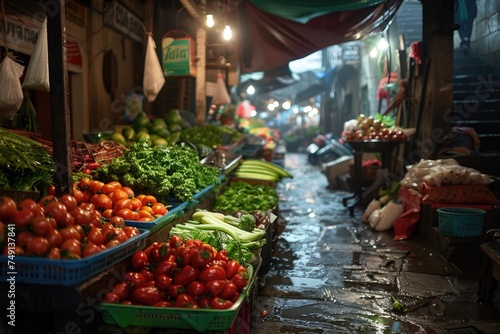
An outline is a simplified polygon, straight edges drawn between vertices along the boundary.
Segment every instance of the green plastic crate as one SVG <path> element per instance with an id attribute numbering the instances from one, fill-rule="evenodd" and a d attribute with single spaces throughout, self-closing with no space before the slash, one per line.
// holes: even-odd
<path id="1" fill-rule="evenodd" d="M 253 267 L 250 265 L 249 270 L 250 279 L 247 286 L 242 292 L 238 299 L 231 308 L 223 310 L 213 309 L 195 309 L 183 308 L 143 306 L 100 303 L 98 309 L 101 313 L 103 322 L 110 325 L 117 325 L 123 328 L 131 326 L 135 326 L 157 328 L 182 329 L 193 329 L 199 332 L 212 331 L 224 331 L 231 328 L 253 284 L 254 276 Z"/>

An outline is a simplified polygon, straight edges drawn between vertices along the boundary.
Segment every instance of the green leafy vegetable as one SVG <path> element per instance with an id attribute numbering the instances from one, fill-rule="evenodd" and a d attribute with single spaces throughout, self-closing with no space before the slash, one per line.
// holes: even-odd
<path id="1" fill-rule="evenodd" d="M 243 182 L 233 182 L 223 190 L 225 191 L 216 197 L 214 205 L 214 209 L 226 212 L 234 212 L 240 210 L 250 212 L 257 210 L 265 211 L 270 210 L 276 207 L 279 199 L 276 191 L 274 187 L 263 185 L 253 185 Z"/>
<path id="2" fill-rule="evenodd" d="M 97 168 L 98 178 L 105 182 L 118 181 L 131 188 L 137 193 L 154 195 L 160 201 L 167 203 L 169 198 L 175 198 L 182 201 L 192 201 L 195 194 L 208 186 L 219 183 L 219 169 L 201 164 L 199 160 L 197 151 L 187 145 L 177 145 L 169 147 L 163 146 L 150 147 L 146 139 L 144 138 L 136 142 L 132 143 L 129 149 L 125 151 L 124 155 L 111 160 L 110 163 Z"/>

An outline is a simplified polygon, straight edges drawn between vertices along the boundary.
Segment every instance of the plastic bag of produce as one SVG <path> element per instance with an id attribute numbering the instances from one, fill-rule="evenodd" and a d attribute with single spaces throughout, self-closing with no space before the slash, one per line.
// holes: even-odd
<path id="1" fill-rule="evenodd" d="M 0 114 L 7 118 L 12 118 L 21 106 L 23 99 L 23 93 L 21 84 L 19 80 L 23 73 L 24 67 L 15 61 L 9 56 L 5 56 L 0 65 L 0 83 Z"/>
<path id="2" fill-rule="evenodd" d="M 146 97 L 149 102 L 153 102 L 156 98 L 161 89 L 164 85 L 165 81 L 162 68 L 155 50 L 156 46 L 151 34 L 149 34 L 148 38 L 145 61 L 144 75 L 143 80 L 143 84 L 144 92 Z"/>
<path id="3" fill-rule="evenodd" d="M 48 92 L 50 91 L 49 75 L 48 54 L 47 27 L 47 20 L 45 19 L 42 25 L 42 27 L 39 33 L 38 38 L 31 57 L 22 86 L 23 88 L 32 89 Z"/>

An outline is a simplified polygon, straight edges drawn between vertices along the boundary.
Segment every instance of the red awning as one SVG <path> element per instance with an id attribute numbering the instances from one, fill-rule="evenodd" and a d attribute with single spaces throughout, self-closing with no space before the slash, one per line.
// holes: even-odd
<path id="1" fill-rule="evenodd" d="M 379 4 L 364 8 L 347 11 L 335 12 L 313 18 L 305 23 L 301 23 L 262 11 L 247 0 L 244 0 L 240 8 L 241 39 L 240 58 L 240 73 L 247 73 L 271 70 L 286 65 L 291 61 L 302 58 L 316 51 L 332 45 L 360 39 L 374 33 L 383 31 L 394 16 L 403 0 L 386 0 Z"/>

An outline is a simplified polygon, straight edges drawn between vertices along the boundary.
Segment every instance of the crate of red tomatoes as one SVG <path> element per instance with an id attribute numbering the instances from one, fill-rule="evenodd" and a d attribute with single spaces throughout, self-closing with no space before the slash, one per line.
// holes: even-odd
<path id="1" fill-rule="evenodd" d="M 104 323 L 123 327 L 136 326 L 178 329 L 193 329 L 199 332 L 212 331 L 223 331 L 231 328 L 240 310 L 246 301 L 253 284 L 254 273 L 252 265 L 246 266 L 228 258 L 225 250 L 218 251 L 213 247 L 199 240 L 183 240 L 177 236 L 172 236 L 167 242 L 161 243 L 156 242 L 147 248 L 137 252 L 132 256 L 128 271 L 123 275 L 123 279 L 104 295 L 103 302 L 97 308 L 101 312 Z"/>
<path id="2" fill-rule="evenodd" d="M 18 202 L 7 196 L 0 196 L 0 278 L 4 281 L 11 277 L 15 277 L 16 282 L 49 285 L 75 286 L 108 269 L 144 247 L 149 230 L 126 226 L 122 217 L 117 217 L 109 221 L 104 221 L 100 212 L 91 203 L 79 202 L 71 195 L 60 196 L 46 195 L 38 201 L 28 198 Z"/>

